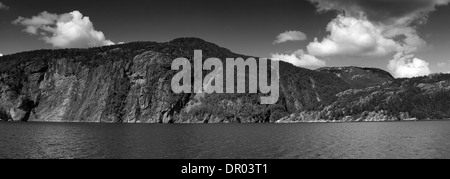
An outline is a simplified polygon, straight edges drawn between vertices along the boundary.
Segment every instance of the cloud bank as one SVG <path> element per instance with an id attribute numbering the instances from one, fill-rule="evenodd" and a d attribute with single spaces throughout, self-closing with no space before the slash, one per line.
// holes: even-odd
<path id="1" fill-rule="evenodd" d="M 448 4 L 450 0 L 342 0 L 338 1 L 332 0 L 309 0 L 317 5 L 318 11 L 337 11 L 339 15 L 329 23 L 327 30 L 330 34 L 321 41 L 317 39 L 308 45 L 308 52 L 313 55 L 322 57 L 326 57 L 338 55 L 347 56 L 369 56 L 374 57 L 388 55 L 394 53 L 393 59 L 389 62 L 388 67 L 395 77 L 410 77 L 426 75 L 430 74 L 429 63 L 423 60 L 414 57 L 413 53 L 428 44 L 419 35 L 416 29 L 419 25 L 425 24 L 428 18 L 429 13 L 436 10 L 435 7 Z"/>
<path id="2" fill-rule="evenodd" d="M 111 41 L 107 40 L 103 32 L 95 30 L 94 26 L 89 17 L 85 16 L 78 11 L 74 11 L 69 13 L 59 15 L 46 12 L 43 12 L 30 18 L 20 17 L 13 22 L 13 24 L 25 26 L 24 31 L 30 34 L 40 36 L 42 40 L 58 48 L 85 48 L 110 45 L 115 44 Z"/>
<path id="3" fill-rule="evenodd" d="M 312 63 L 299 63 L 297 61 L 302 61 L 302 57 L 306 56 L 311 59 L 316 59 L 315 62 L 322 61 L 318 58 L 325 58 L 337 56 L 352 57 L 384 57 L 388 55 L 393 55 L 393 59 L 389 63 L 387 67 L 392 72 L 395 77 L 410 77 L 426 75 L 430 74 L 429 63 L 424 60 L 414 57 L 414 53 L 421 49 L 427 45 L 426 41 L 422 39 L 416 29 L 427 22 L 429 13 L 435 11 L 437 6 L 448 5 L 450 0 L 338 0 L 308 0 L 316 5 L 318 12 L 333 11 L 337 12 L 337 16 L 330 22 L 326 28 L 328 35 L 322 39 L 316 38 L 308 44 L 305 53 L 302 49 L 300 55 L 294 53 L 289 55 L 277 54 L 271 56 L 276 57 L 283 58 L 287 61 L 293 61 L 302 65 Z M 296 56 L 298 60 L 292 60 Z M 322 65 L 325 63 L 318 63 Z"/>
<path id="4" fill-rule="evenodd" d="M 5 3 L 0 2 L 0 10 L 8 10 L 9 8 L 10 7 L 4 4 Z"/>
<path id="5" fill-rule="evenodd" d="M 300 31 L 287 31 L 278 35 L 276 41 L 275 39 L 274 44 L 284 43 L 290 41 L 302 41 L 307 39 L 307 35 Z"/>

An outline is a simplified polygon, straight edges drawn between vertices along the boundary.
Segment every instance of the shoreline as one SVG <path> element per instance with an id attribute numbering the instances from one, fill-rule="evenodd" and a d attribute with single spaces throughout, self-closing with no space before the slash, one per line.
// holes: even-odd
<path id="1" fill-rule="evenodd" d="M 303 124 L 326 123 L 330 124 L 339 123 L 383 123 L 387 122 L 391 123 L 408 122 L 418 122 L 437 121 L 435 122 L 444 121 L 450 121 L 450 119 L 429 119 L 425 120 L 413 120 L 391 121 L 302 121 L 284 122 L 280 122 L 258 123 L 116 123 L 94 122 L 82 122 L 60 121 L 29 121 L 25 122 L 21 121 L 8 121 L 0 120 L 0 123 L 7 123 L 24 124 L 31 123 L 31 124 L 35 123 L 46 124 L 44 123 L 62 124 L 66 123 L 67 124 L 103 124 L 124 125 L 149 125 L 153 124 L 164 125 L 188 125 L 192 124 L 205 125 L 209 125 L 236 124 L 242 125 L 251 124 L 283 124 L 281 125 L 288 124 Z"/>

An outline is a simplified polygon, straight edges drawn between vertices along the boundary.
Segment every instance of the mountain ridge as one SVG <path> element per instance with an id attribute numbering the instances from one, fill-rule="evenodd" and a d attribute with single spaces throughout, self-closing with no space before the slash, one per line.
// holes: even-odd
<path id="1" fill-rule="evenodd" d="M 449 76 L 444 74 L 410 79 L 395 79 L 387 72 L 380 69 L 354 67 L 336 68 L 325 68 L 314 70 L 297 67 L 280 61 L 280 100 L 275 105 L 261 105 L 258 98 L 263 94 L 215 94 L 200 96 L 193 94 L 174 94 L 171 89 L 171 79 L 177 72 L 171 70 L 171 63 L 175 58 L 184 57 L 192 62 L 194 50 L 203 50 L 203 60 L 213 57 L 221 59 L 243 57 L 250 57 L 237 54 L 225 48 L 198 38 L 180 38 L 167 42 L 135 42 L 111 46 L 83 49 L 40 50 L 20 53 L 0 57 L 0 119 L 8 121 L 84 122 L 125 123 L 214 123 L 297 122 L 370 121 L 374 118 L 381 120 L 404 120 L 413 118 L 424 119 L 433 117 L 440 118 L 450 117 L 450 108 L 445 102 L 448 97 Z M 437 107 L 432 105 L 430 99 L 441 99 Z M 409 103 L 426 100 L 424 104 L 415 106 Z M 433 110 L 433 115 L 423 115 L 427 111 Z M 418 95 L 417 100 L 409 95 Z M 395 103 L 399 103 L 400 107 L 393 107 Z M 425 111 L 417 111 L 422 107 Z"/>

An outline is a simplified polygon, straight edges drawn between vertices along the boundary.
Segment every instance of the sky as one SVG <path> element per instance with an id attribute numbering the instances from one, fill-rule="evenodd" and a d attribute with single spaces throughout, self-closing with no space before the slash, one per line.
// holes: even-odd
<path id="1" fill-rule="evenodd" d="M 129 0 L 125 2 L 101 0 L 79 0 L 75 1 L 53 0 L 27 1 L 23 0 L 0 0 L 0 56 L 25 51 L 40 49 L 83 48 L 139 41 L 149 41 L 166 42 L 179 37 L 198 37 L 241 54 L 278 59 L 289 62 L 297 66 L 313 69 L 325 66 L 355 66 L 380 68 L 389 71 L 396 77 L 410 77 L 450 71 L 450 9 L 449 0 L 274 0 Z"/>

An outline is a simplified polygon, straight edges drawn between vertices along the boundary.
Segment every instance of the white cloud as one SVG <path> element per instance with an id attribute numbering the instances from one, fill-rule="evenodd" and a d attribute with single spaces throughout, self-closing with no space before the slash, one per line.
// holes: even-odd
<path id="1" fill-rule="evenodd" d="M 277 54 L 272 54 L 272 60 L 277 60 L 282 61 L 293 64 L 293 65 L 301 67 L 319 67 L 324 66 L 327 64 L 325 62 L 319 59 L 312 55 L 306 53 L 301 49 L 300 49 L 291 54 L 283 54 L 275 53 Z M 284 43 L 290 41 L 302 41 L 307 39 L 307 35 L 300 31 L 286 31 L 286 32 L 279 34 L 274 42 L 274 44 Z"/>
<path id="2" fill-rule="evenodd" d="M 317 38 L 309 44 L 307 48 L 309 53 L 313 55 L 324 57 L 334 56 L 338 55 L 343 56 L 383 56 L 398 50 L 402 47 L 392 39 L 387 38 L 383 36 L 384 28 L 376 26 L 369 21 L 363 18 L 358 19 L 356 18 L 339 15 L 338 17 L 329 23 L 327 29 L 331 34 L 319 42 Z"/>
<path id="3" fill-rule="evenodd" d="M 316 5 L 319 11 L 334 11 L 339 12 L 338 16 L 328 24 L 327 30 L 330 34 L 320 41 L 317 38 L 307 46 L 309 54 L 321 57 L 346 56 L 379 57 L 392 54 L 396 54 L 392 60 L 388 63 L 388 69 L 397 77 L 411 77 L 431 74 L 429 63 L 422 59 L 414 58 L 414 53 L 427 45 L 416 30 L 418 26 L 426 23 L 428 19 L 428 14 L 436 10 L 436 6 L 447 5 L 450 0 L 396 0 L 388 1 L 382 0 L 378 1 L 354 0 L 337 1 L 333 0 L 309 0 Z"/>
<path id="4" fill-rule="evenodd" d="M 106 39 L 103 32 L 95 30 L 92 22 L 91 22 L 89 17 L 85 16 L 78 11 L 72 11 L 74 12 L 59 15 L 46 12 L 43 12 L 38 15 L 31 18 L 26 18 L 20 17 L 13 22 L 13 24 L 26 26 L 25 27 L 24 31 L 33 35 L 38 35 L 47 43 L 51 44 L 55 47 L 62 48 L 84 48 L 102 46 L 115 44 L 111 41 Z"/>
<path id="5" fill-rule="evenodd" d="M 326 29 L 329 34 L 321 40 L 316 38 L 307 45 L 307 52 L 302 52 L 302 58 L 306 54 L 314 59 L 340 56 L 347 57 L 383 57 L 388 55 L 401 54 L 401 56 L 397 55 L 394 58 L 389 64 L 391 72 L 398 74 L 397 76 L 413 76 L 416 74 L 423 74 L 429 71 L 429 64 L 425 61 L 417 58 L 409 59 L 403 57 L 413 53 L 427 45 L 427 44 L 419 35 L 416 29 L 418 25 L 426 23 L 428 13 L 434 11 L 436 5 L 446 5 L 450 0 L 434 0 L 430 1 L 414 0 L 411 6 L 405 6 L 404 3 L 411 3 L 407 0 L 389 1 L 378 1 L 350 0 L 341 1 L 329 0 L 309 0 L 316 4 L 319 11 L 339 11 L 339 15 L 329 23 Z M 279 56 L 298 63 L 294 57 L 300 56 L 295 54 L 287 55 L 283 55 L 275 54 Z M 385 8 L 381 9 L 373 8 L 368 4 L 372 4 Z"/>
<path id="6" fill-rule="evenodd" d="M 307 39 L 307 35 L 300 31 L 287 31 L 278 35 L 276 41 L 275 39 L 274 44 L 284 43 L 290 41 L 302 41 Z"/>
<path id="7" fill-rule="evenodd" d="M 332 11 L 337 12 L 338 16 L 330 22 L 326 29 L 329 34 L 320 40 L 316 38 L 307 45 L 307 51 L 300 50 L 292 54 L 274 54 L 273 57 L 277 57 L 285 61 L 301 66 L 313 64 L 326 65 L 320 58 L 332 59 L 334 57 L 370 57 L 371 59 L 379 57 L 384 57 L 388 55 L 395 55 L 388 65 L 388 69 L 397 77 L 411 77 L 423 75 L 427 75 L 431 73 L 428 62 L 422 59 L 414 58 L 413 54 L 427 45 L 426 41 L 422 39 L 417 31 L 417 27 L 426 23 L 428 19 L 428 14 L 436 10 L 437 6 L 449 5 L 450 0 L 338 0 L 308 0 L 316 6 L 318 12 Z M 441 62 L 440 66 L 445 65 Z"/>
<path id="8" fill-rule="evenodd" d="M 406 55 L 402 53 L 399 53 L 394 56 L 394 59 L 389 62 L 388 69 L 393 73 L 394 77 L 399 78 L 408 78 L 420 76 L 425 76 L 431 74 L 431 70 L 429 68 L 429 63 L 423 60 L 416 58 L 415 59 L 413 54 Z"/>
<path id="9" fill-rule="evenodd" d="M 4 55 L 0 53 L 0 57 L 2 57 Z"/>
<path id="10" fill-rule="evenodd" d="M 287 62 L 292 64 L 296 66 L 303 67 L 319 67 L 327 65 L 325 64 L 327 63 L 309 54 L 306 54 L 303 50 L 299 50 L 291 54 L 272 54 L 272 60 L 277 60 Z"/>
<path id="11" fill-rule="evenodd" d="M 10 7 L 4 4 L 5 3 L 0 2 L 0 10 L 8 10 L 9 8 Z"/>

